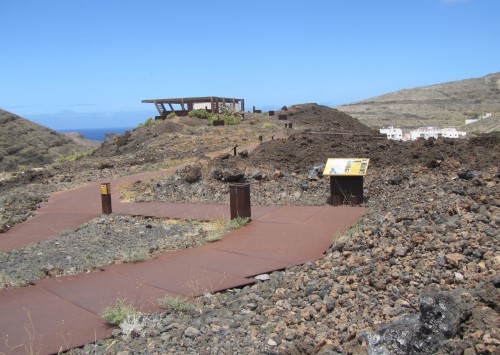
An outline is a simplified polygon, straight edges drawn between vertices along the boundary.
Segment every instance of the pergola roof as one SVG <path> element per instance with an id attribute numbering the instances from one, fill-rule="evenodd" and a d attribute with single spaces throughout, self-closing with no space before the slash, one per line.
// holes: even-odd
<path id="1" fill-rule="evenodd" d="M 223 102 L 221 101 L 233 102 L 231 101 L 239 102 L 245 99 L 230 98 L 210 96 L 206 97 L 200 97 L 180 98 L 158 99 L 149 99 L 140 101 L 143 103 L 168 103 L 172 104 L 195 103 L 203 103 L 215 101 Z"/>

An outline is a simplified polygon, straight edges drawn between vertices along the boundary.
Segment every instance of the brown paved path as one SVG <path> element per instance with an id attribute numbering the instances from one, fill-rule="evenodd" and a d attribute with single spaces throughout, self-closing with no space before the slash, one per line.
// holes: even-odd
<path id="1" fill-rule="evenodd" d="M 154 259 L 134 264 L 121 264 L 104 267 L 101 272 L 34 281 L 34 286 L 0 292 L 0 353 L 15 354 L 38 353 L 47 354 L 84 345 L 110 336 L 111 330 L 98 315 L 105 308 L 114 304 L 117 299 L 127 299 L 145 312 L 161 312 L 157 299 L 166 295 L 193 297 L 253 283 L 252 276 L 321 258 L 324 252 L 331 244 L 334 236 L 350 227 L 365 212 L 364 208 L 322 206 L 316 207 L 282 206 L 252 206 L 252 223 L 228 234 L 220 241 L 198 248 L 166 253 Z M 73 229 L 83 221 L 99 215 L 100 205 L 99 184 L 90 184 L 80 188 L 54 194 L 36 217 L 13 229 L 6 242 L 0 239 L 0 245 L 5 250 L 52 238 L 65 229 Z M 209 219 L 229 218 L 229 206 L 225 205 L 150 202 L 138 204 L 123 203 L 114 200 L 114 211 L 118 213 L 163 217 Z M 123 178 L 111 183 L 115 190 L 118 185 L 141 179 L 146 179 L 158 173 L 147 173 L 139 176 Z"/>

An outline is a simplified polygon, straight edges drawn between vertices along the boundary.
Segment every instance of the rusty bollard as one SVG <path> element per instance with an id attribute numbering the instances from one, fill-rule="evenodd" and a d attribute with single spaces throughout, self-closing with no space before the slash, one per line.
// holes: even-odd
<path id="1" fill-rule="evenodd" d="M 250 183 L 229 183 L 230 195 L 230 210 L 231 220 L 239 217 L 244 217 L 251 218 L 250 193 Z"/>
<path id="2" fill-rule="evenodd" d="M 263 140 L 263 136 L 261 135 L 259 135 L 259 142 L 262 142 Z"/>
<path id="3" fill-rule="evenodd" d="M 237 156 L 237 149 L 238 145 L 235 145 L 237 146 L 233 147 L 234 156 Z"/>
<path id="4" fill-rule="evenodd" d="M 111 194 L 110 183 L 102 183 L 100 187 L 101 195 L 102 209 L 102 213 L 105 214 L 110 214 L 112 213 Z"/>

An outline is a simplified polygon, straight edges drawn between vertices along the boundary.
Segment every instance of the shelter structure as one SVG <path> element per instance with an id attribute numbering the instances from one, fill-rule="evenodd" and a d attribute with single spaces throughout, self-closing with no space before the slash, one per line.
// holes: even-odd
<path id="1" fill-rule="evenodd" d="M 209 96 L 211 97 L 174 98 L 168 99 L 150 99 L 140 101 L 143 103 L 153 103 L 160 114 L 155 119 L 165 119 L 170 112 L 175 112 L 177 116 L 187 116 L 190 111 L 196 109 L 204 109 L 213 113 L 222 113 L 222 108 L 227 107 L 235 111 L 244 111 L 244 99 L 217 97 Z"/>

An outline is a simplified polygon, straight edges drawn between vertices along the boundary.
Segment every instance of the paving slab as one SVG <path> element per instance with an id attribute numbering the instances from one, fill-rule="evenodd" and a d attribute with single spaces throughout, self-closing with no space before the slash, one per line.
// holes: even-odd
<path id="1" fill-rule="evenodd" d="M 60 351 L 82 346 L 97 339 L 101 339 L 111 336 L 112 329 L 108 327 L 103 319 L 77 306 L 72 304 L 37 286 L 23 288 L 0 292 L 0 354 L 52 354 Z"/>
<path id="2" fill-rule="evenodd" d="M 27 221 L 17 225 L 7 232 L 0 234 L 0 250 L 3 251 L 21 248 L 26 245 L 53 239 L 68 231 L 72 231 L 85 222 L 100 215 L 98 214 L 58 213 L 42 213 L 31 218 Z"/>
<path id="3" fill-rule="evenodd" d="M 278 243 L 276 238 L 271 239 L 269 236 L 263 235 L 262 237 L 250 240 L 246 238 L 233 238 L 232 242 L 216 243 L 211 244 L 210 248 L 237 254 L 258 258 L 270 260 L 277 262 L 286 263 L 290 265 L 297 265 L 311 260 L 315 260 L 322 257 L 325 250 L 331 245 L 332 241 L 323 241 L 323 248 L 311 246 L 311 241 L 306 239 L 298 239 L 301 237 L 285 238 L 280 238 L 281 242 L 286 244 L 285 245 Z"/>
<path id="4" fill-rule="evenodd" d="M 38 280 L 32 282 L 37 286 L 84 309 L 97 315 L 99 315 L 105 308 L 114 306 L 117 300 L 125 300 L 133 305 L 142 312 L 149 313 L 154 313 L 162 310 L 157 300 L 167 295 L 174 296 L 179 296 L 178 294 L 165 292 L 165 290 L 146 285 L 138 281 L 110 272 L 95 272 L 92 273 Z"/>
<path id="5" fill-rule="evenodd" d="M 114 212 L 119 213 L 137 216 L 145 216 L 163 218 L 187 219 L 210 220 L 229 218 L 229 205 L 207 204 L 198 204 L 175 202 L 152 202 L 130 203 L 118 203 L 118 202 L 113 205 Z"/>
<path id="6" fill-rule="evenodd" d="M 362 207 L 334 206 L 324 206 L 324 208 L 318 211 L 305 220 L 303 224 L 310 225 L 322 226 L 327 225 L 334 225 L 338 229 L 343 231 L 349 228 L 365 214 L 369 209 Z"/>
<path id="7" fill-rule="evenodd" d="M 133 264 L 120 264 L 108 266 L 103 269 L 106 271 L 112 271 L 117 274 L 130 278 L 151 286 L 188 297 L 195 297 L 208 292 L 215 292 L 231 288 L 239 287 L 253 283 L 254 281 L 249 279 L 225 273 L 208 270 L 161 258 L 157 258 L 146 262 Z"/>
<path id="8" fill-rule="evenodd" d="M 265 215 L 261 217 L 254 218 L 262 222 L 285 223 L 302 223 L 312 216 L 325 208 L 324 206 L 281 206 L 280 208 Z"/>
<path id="9" fill-rule="evenodd" d="M 213 271 L 224 273 L 224 272 L 243 277 L 251 277 L 260 274 L 283 269 L 291 265 L 286 262 L 272 260 L 259 258 L 216 249 L 209 247 L 200 247 L 198 248 L 188 249 L 160 255 L 161 258 Z"/>

